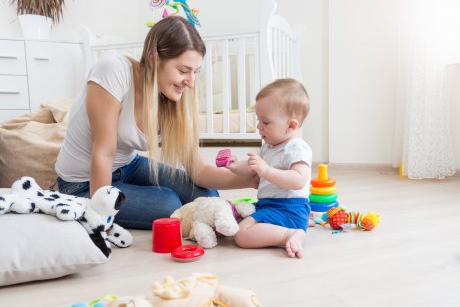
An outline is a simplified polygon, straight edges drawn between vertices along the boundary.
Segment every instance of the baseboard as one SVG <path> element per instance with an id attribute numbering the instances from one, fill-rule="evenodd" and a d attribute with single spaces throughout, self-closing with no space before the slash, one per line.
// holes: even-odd
<path id="1" fill-rule="evenodd" d="M 333 170 L 344 171 L 354 171 L 358 172 L 369 171 L 379 172 L 391 174 L 395 174 L 399 175 L 399 169 L 390 164 L 374 164 L 352 163 L 334 163 L 314 162 L 312 169 L 313 171 L 317 170 L 318 164 L 328 164 L 328 170 L 335 171 Z M 451 177 L 460 177 L 460 169 L 456 169 L 456 173 Z"/>
<path id="2" fill-rule="evenodd" d="M 332 170 L 351 171 L 374 171 L 385 172 L 398 173 L 399 169 L 394 167 L 390 164 L 376 164 L 354 163 L 328 163 L 328 169 Z M 313 163 L 313 167 L 317 169 L 317 165 L 322 163 Z"/>

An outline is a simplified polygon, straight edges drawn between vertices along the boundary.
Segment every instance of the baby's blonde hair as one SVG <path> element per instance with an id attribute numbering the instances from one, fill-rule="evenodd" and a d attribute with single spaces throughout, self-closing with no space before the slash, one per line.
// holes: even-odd
<path id="1" fill-rule="evenodd" d="M 139 65 L 144 68 L 143 85 L 143 121 L 151 172 L 153 179 L 157 182 L 158 161 L 171 165 L 170 176 L 175 174 L 174 168 L 183 168 L 190 176 L 195 172 L 198 164 L 199 131 L 198 114 L 198 103 L 196 99 L 196 88 L 186 89 L 180 100 L 176 102 L 170 100 L 159 91 L 158 83 L 157 63 L 164 65 L 167 61 L 178 57 L 188 50 L 196 51 L 204 57 L 206 52 L 206 47 L 198 32 L 186 19 L 176 16 L 171 16 L 156 23 L 149 32 L 145 40 L 143 52 Z M 161 152 L 159 145 L 158 133 L 161 138 Z"/>
<path id="2" fill-rule="evenodd" d="M 286 78 L 284 79 L 277 79 L 260 90 L 256 97 L 256 101 L 271 95 L 276 95 L 280 106 L 286 113 L 286 115 L 299 121 L 299 128 L 310 111 L 310 102 L 308 94 L 303 85 L 297 80 L 290 78 Z"/>

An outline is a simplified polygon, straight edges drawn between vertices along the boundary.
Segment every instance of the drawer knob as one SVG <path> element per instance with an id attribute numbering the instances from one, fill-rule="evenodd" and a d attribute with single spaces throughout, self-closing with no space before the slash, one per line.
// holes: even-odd
<path id="1" fill-rule="evenodd" d="M 20 94 L 20 92 L 18 91 L 0 91 L 0 94 Z"/>
<path id="2" fill-rule="evenodd" d="M 19 57 L 14 56 L 4 55 L 0 55 L 0 58 L 5 59 L 16 59 Z"/>

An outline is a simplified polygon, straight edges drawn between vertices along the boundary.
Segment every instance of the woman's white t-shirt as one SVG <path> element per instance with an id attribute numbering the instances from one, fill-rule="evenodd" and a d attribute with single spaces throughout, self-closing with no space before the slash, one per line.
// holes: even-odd
<path id="1" fill-rule="evenodd" d="M 106 90 L 121 103 L 122 108 L 118 121 L 116 151 L 112 171 L 128 164 L 135 158 L 137 150 L 146 151 L 146 140 L 144 135 L 138 128 L 135 121 L 134 112 L 135 92 L 132 65 L 129 59 L 121 55 L 114 55 L 102 59 L 93 66 L 86 81 L 95 82 Z M 87 82 L 82 91 L 78 96 L 70 111 L 68 127 L 64 141 L 55 165 L 56 174 L 64 180 L 70 182 L 80 182 L 89 181 L 91 164 L 91 144 L 90 125 L 86 107 Z"/>

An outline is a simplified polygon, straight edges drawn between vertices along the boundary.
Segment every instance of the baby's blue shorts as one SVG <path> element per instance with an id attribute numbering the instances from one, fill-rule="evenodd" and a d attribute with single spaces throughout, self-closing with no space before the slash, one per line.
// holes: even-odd
<path id="1" fill-rule="evenodd" d="M 310 213 L 311 209 L 307 198 L 265 198 L 263 199 L 259 199 L 256 204 L 255 202 L 256 212 L 251 215 L 257 222 L 267 223 L 281 226 L 292 229 L 300 229 L 307 230 Z"/>

